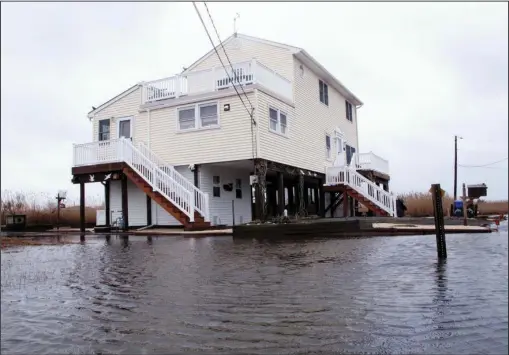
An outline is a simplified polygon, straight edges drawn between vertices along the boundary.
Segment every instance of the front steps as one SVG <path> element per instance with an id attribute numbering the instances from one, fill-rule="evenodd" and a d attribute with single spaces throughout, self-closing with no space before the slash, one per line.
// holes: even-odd
<path id="1" fill-rule="evenodd" d="M 204 230 L 210 228 L 211 224 L 210 222 L 206 222 L 203 217 L 198 212 L 194 211 L 194 222 L 190 221 L 188 216 L 184 213 L 176 206 L 160 193 L 158 191 L 154 191 L 151 185 L 142 177 L 130 167 L 123 168 L 123 173 L 140 189 L 153 200 L 157 203 L 167 212 L 180 222 L 184 226 L 184 230 L 188 231 L 193 230 Z"/>

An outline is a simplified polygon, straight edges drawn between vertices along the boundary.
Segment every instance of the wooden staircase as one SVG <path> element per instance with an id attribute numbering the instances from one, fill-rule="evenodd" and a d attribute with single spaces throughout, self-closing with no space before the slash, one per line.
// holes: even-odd
<path id="1" fill-rule="evenodd" d="M 130 167 L 123 168 L 123 173 L 140 189 L 153 200 L 157 202 L 162 208 L 179 221 L 184 226 L 184 230 L 188 231 L 193 230 L 204 230 L 210 228 L 211 224 L 205 221 L 203 217 L 199 213 L 195 211 L 194 216 L 194 222 L 189 222 L 189 217 L 170 201 L 160 193 L 158 191 L 154 191 L 151 185 L 142 177 Z"/>
<path id="2" fill-rule="evenodd" d="M 364 205 L 369 210 L 375 213 L 375 215 L 380 216 L 390 216 L 388 212 L 382 209 L 375 204 L 370 200 L 365 197 L 361 194 L 352 188 L 348 186 L 345 186 L 345 191 L 347 195 L 355 199 Z"/>

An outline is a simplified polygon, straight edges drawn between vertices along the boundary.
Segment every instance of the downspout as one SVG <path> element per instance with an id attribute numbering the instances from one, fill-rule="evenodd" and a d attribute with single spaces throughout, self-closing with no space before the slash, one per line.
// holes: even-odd
<path id="1" fill-rule="evenodd" d="M 362 104 L 358 106 L 356 106 L 355 116 L 356 130 L 357 143 L 357 152 L 358 156 L 360 154 L 359 139 L 358 122 L 357 116 L 358 117 L 357 113 L 358 109 L 359 109 L 364 105 Z"/>
<path id="2" fill-rule="evenodd" d="M 149 109 L 147 110 L 148 116 L 148 128 L 147 145 L 150 150 L 151 148 L 151 141 L 150 137 L 151 127 L 151 110 Z"/>
<path id="3" fill-rule="evenodd" d="M 255 89 L 255 103 L 254 118 L 256 125 L 256 131 L 255 140 L 256 144 L 255 153 L 256 151 L 255 157 L 259 159 L 260 153 L 259 134 L 259 129 L 258 110 L 258 89 Z"/>

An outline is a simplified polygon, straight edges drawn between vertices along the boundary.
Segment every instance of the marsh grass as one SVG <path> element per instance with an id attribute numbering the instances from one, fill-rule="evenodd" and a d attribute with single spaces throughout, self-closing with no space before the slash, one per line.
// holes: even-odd
<path id="1" fill-rule="evenodd" d="M 3 190 L 1 195 L 0 214 L 1 224 L 5 224 L 6 216 L 12 214 L 23 214 L 27 216 L 27 225 L 35 226 L 40 225 L 55 225 L 57 222 L 57 206 L 55 198 L 46 194 L 18 191 Z M 60 209 L 60 217 L 59 224 L 62 226 L 71 226 L 75 227 L 79 226 L 79 204 L 75 201 L 66 200 L 66 208 Z M 85 208 L 85 220 L 87 224 L 95 224 L 96 220 L 96 210 L 101 207 L 96 198 L 92 198 L 92 203 Z"/>
<path id="2" fill-rule="evenodd" d="M 415 192 L 403 194 L 398 196 L 398 198 L 402 198 L 407 208 L 406 215 L 416 217 L 426 217 L 433 216 L 433 206 L 431 193 Z M 509 209 L 509 201 L 489 201 L 480 200 L 478 206 L 479 215 L 507 214 Z M 446 194 L 443 198 L 443 205 L 444 215 L 448 216 L 451 205 L 453 201 L 452 196 Z"/>

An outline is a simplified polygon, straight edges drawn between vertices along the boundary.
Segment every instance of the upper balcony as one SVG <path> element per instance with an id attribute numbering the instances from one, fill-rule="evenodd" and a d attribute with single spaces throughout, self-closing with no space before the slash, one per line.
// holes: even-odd
<path id="1" fill-rule="evenodd" d="M 256 60 L 246 62 L 236 63 L 225 68 L 218 67 L 192 72 L 171 77 L 143 83 L 142 102 L 144 104 L 156 101 L 219 91 L 224 89 L 231 88 L 234 82 L 236 86 L 257 84 L 266 88 L 292 102 L 293 102 L 293 90 L 291 82 L 271 69 Z"/>
<path id="2" fill-rule="evenodd" d="M 369 170 L 376 171 L 385 175 L 389 175 L 389 164 L 388 160 L 384 159 L 377 155 L 372 152 L 367 153 L 359 153 L 357 163 L 357 168 L 361 170 Z"/>

